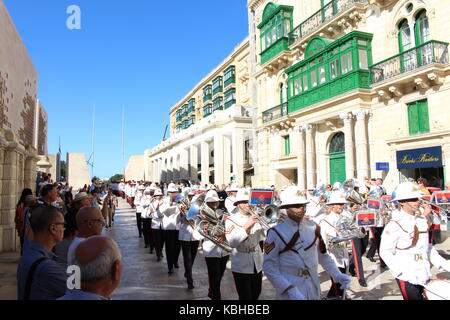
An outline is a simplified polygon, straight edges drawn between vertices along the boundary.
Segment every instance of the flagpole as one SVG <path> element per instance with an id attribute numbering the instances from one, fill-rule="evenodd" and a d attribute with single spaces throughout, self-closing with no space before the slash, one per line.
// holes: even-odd
<path id="1" fill-rule="evenodd" d="M 125 169 L 124 146 L 124 125 L 125 111 L 125 107 L 126 106 L 122 105 L 122 161 L 123 177 L 125 180 Z"/>
<path id="2" fill-rule="evenodd" d="M 95 152 L 95 116 L 96 106 L 94 103 L 93 108 L 93 121 L 92 138 L 92 156 L 91 169 L 92 179 L 94 176 L 94 170 Z"/>

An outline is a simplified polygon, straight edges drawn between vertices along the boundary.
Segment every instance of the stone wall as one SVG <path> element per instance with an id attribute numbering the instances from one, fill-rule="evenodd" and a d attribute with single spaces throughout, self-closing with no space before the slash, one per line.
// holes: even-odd
<path id="1" fill-rule="evenodd" d="M 131 156 L 128 162 L 125 172 L 125 179 L 128 180 L 133 180 L 137 181 L 142 180 L 144 180 L 148 177 L 144 177 L 145 173 L 144 166 L 144 155 L 138 155 L 136 156 Z"/>
<path id="2" fill-rule="evenodd" d="M 85 184 L 89 185 L 91 183 L 91 179 L 88 168 L 86 160 L 84 153 L 67 153 L 67 181 L 70 186 L 72 186 L 74 191 L 82 188 Z"/>

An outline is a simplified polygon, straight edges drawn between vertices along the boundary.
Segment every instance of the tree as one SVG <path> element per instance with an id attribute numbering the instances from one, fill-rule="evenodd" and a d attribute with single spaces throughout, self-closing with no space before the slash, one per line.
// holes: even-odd
<path id="1" fill-rule="evenodd" d="M 123 174 L 116 174 L 110 178 L 109 181 L 120 181 L 124 178 Z"/>
<path id="2" fill-rule="evenodd" d="M 61 177 L 57 178 L 60 179 L 62 181 L 67 181 L 67 176 L 66 174 L 67 170 L 67 166 L 66 161 L 61 160 L 60 163 L 60 173 Z"/>

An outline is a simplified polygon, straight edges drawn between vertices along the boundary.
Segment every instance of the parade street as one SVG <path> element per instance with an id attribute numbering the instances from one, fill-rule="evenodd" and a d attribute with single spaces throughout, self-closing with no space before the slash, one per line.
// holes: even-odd
<path id="1" fill-rule="evenodd" d="M 161 262 L 156 262 L 156 256 L 150 254 L 144 247 L 143 239 L 138 237 L 135 218 L 135 210 L 130 208 L 124 200 L 119 199 L 119 207 L 115 216 L 115 225 L 105 233 L 117 241 L 121 250 L 124 265 L 121 283 L 112 296 L 113 300 L 210 300 L 207 296 L 208 290 L 208 275 L 205 260 L 200 249 L 194 264 L 193 274 L 195 289 L 191 291 L 186 290 L 186 281 L 184 277 L 183 259 L 181 253 L 179 259 L 179 267 L 173 275 L 168 276 L 165 258 Z M 364 257 L 363 262 L 368 288 L 361 287 L 355 277 L 352 278 L 351 288 L 348 292 L 348 297 L 355 300 L 402 300 L 398 287 L 387 269 L 377 269 L 378 263 L 373 263 Z M 16 300 L 16 276 L 17 264 L 19 257 L 19 253 L 2 253 L 0 257 L 0 300 Z M 237 300 L 237 295 L 229 263 L 221 284 L 222 296 L 224 300 Z M 273 300 L 275 296 L 275 291 L 269 281 L 264 276 L 260 300 Z M 449 232 L 443 231 L 443 236 L 446 240 L 436 246 L 440 254 L 447 259 L 450 257 L 450 241 Z M 325 272 L 320 268 L 321 289 L 323 294 L 330 288 L 331 282 Z M 449 277 L 448 273 L 437 273 L 436 268 L 432 268 L 433 275 L 439 277 Z"/>

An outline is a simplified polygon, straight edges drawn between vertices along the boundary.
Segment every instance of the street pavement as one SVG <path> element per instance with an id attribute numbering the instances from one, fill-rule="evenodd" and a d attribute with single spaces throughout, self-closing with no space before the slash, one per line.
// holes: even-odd
<path id="1" fill-rule="evenodd" d="M 169 276 L 165 259 L 157 263 L 155 254 L 149 254 L 149 249 L 144 248 L 143 238 L 139 238 L 136 225 L 135 212 L 124 200 L 120 199 L 115 218 L 115 226 L 103 232 L 117 241 L 121 250 L 123 261 L 123 272 L 121 282 L 111 297 L 115 300 L 208 300 L 208 279 L 206 263 L 201 250 L 198 251 L 193 270 L 193 275 L 195 288 L 192 292 L 187 290 L 187 284 L 184 275 L 183 259 L 181 252 L 179 259 L 179 269 L 175 269 L 175 273 Z M 358 284 L 357 278 L 353 277 L 351 287 L 347 292 L 348 297 L 354 300 L 402 300 L 398 286 L 387 269 L 378 268 L 378 255 L 374 264 L 363 256 L 363 264 L 368 287 L 363 287 Z M 16 300 L 16 272 L 19 255 L 15 253 L 0 254 L 0 300 Z M 238 296 L 236 292 L 229 262 L 222 281 L 221 291 L 223 300 L 237 300 Z M 435 247 L 445 258 L 450 259 L 450 232 L 442 231 L 444 241 Z M 275 290 L 269 281 L 264 276 L 260 300 L 273 300 L 275 296 Z M 325 296 L 331 285 L 330 277 L 319 267 L 322 292 Z M 432 271 L 435 277 L 450 279 L 450 273 L 440 272 L 433 266 Z"/>

